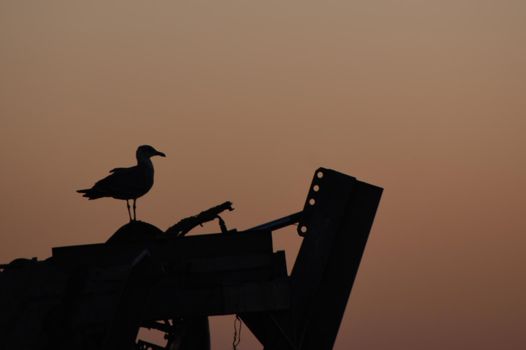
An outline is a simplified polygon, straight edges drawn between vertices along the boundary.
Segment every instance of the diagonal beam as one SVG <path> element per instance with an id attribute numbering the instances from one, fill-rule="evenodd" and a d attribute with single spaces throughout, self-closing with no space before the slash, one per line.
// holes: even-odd
<path id="1" fill-rule="evenodd" d="M 243 314 L 242 318 L 267 350 L 295 349 L 302 350 L 325 350 L 332 349 L 357 272 L 380 199 L 382 192 L 381 188 L 359 181 L 352 177 L 328 169 L 320 168 L 315 173 L 298 228 L 298 233 L 304 237 L 300 250 L 290 277 L 291 287 L 291 309 L 283 311 Z"/>

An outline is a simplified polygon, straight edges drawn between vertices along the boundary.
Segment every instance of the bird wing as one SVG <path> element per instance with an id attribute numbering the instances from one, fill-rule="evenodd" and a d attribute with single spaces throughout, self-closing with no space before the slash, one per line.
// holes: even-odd
<path id="1" fill-rule="evenodd" d="M 135 166 L 136 167 L 124 168 L 117 168 L 112 170 L 111 174 L 95 183 L 90 192 L 98 198 L 103 197 L 111 197 L 119 199 L 131 199 L 143 194 L 149 189 L 148 183 L 149 183 L 143 171 L 139 167 Z"/>
<path id="2" fill-rule="evenodd" d="M 123 170 L 129 169 L 130 168 L 126 168 L 118 167 L 119 168 L 115 168 L 109 171 L 110 173 L 114 173 L 119 172 Z"/>
<path id="3" fill-rule="evenodd" d="M 94 187 L 103 187 L 117 191 L 124 191 L 127 189 L 133 190 L 133 189 L 141 187 L 141 183 L 143 183 L 144 177 L 142 173 L 138 167 L 132 167 L 130 168 L 118 168 L 113 170 L 112 174 L 104 178 L 96 183 Z"/>

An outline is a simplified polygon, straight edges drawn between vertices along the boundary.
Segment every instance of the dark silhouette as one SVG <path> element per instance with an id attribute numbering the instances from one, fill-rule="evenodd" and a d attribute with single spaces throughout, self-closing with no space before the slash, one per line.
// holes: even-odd
<path id="1" fill-rule="evenodd" d="M 329 350 L 333 347 L 382 193 L 382 189 L 329 169 L 320 168 L 316 171 L 301 211 L 246 230 L 228 229 L 219 215 L 232 208 L 232 203 L 226 202 L 180 221 L 165 231 L 145 222 L 133 220 L 120 228 L 106 243 L 53 248 L 53 256 L 44 261 L 19 259 L 0 267 L 0 349 L 63 350 L 69 349 L 90 350 L 210 350 L 209 315 L 236 314 L 233 348 L 239 344 L 240 319 L 266 349 Z M 272 240 L 277 229 L 296 224 L 303 241 L 291 271 L 288 275 L 284 251 L 274 251 Z M 139 328 L 155 329 L 165 333 L 166 344 L 162 346 L 138 339 Z M 186 235 L 196 226 L 215 219 L 219 220 L 220 234 Z"/>
<path id="2" fill-rule="evenodd" d="M 115 168 L 110 171 L 112 174 L 98 181 L 92 188 L 79 190 L 76 192 L 85 194 L 83 196 L 91 200 L 105 197 L 109 197 L 126 201 L 130 221 L 136 220 L 136 200 L 148 192 L 153 185 L 154 179 L 154 171 L 153 164 L 150 158 L 154 156 L 158 156 L 165 157 L 165 154 L 156 150 L 152 146 L 146 145 L 142 145 L 136 150 L 137 165 L 129 168 Z M 133 200 L 133 218 L 131 214 L 129 200 Z"/>
<path id="3" fill-rule="evenodd" d="M 233 211 L 232 204 L 230 201 L 228 201 L 221 204 L 204 211 L 203 211 L 197 215 L 188 217 L 181 220 L 177 223 L 169 228 L 166 232 L 167 235 L 180 236 L 184 236 L 194 228 L 203 224 L 209 221 L 217 219 L 222 233 L 231 232 L 227 229 L 226 224 L 219 214 L 224 211 Z"/>
<path id="4" fill-rule="evenodd" d="M 237 230 L 228 230 L 225 221 L 218 215 L 227 210 L 233 212 L 232 203 L 228 201 L 204 211 L 196 215 L 187 217 L 181 220 L 176 224 L 170 227 L 164 232 L 155 226 L 151 224 L 138 220 L 134 220 L 127 223 L 117 230 L 106 242 L 106 244 L 125 244 L 141 242 L 148 243 L 146 242 L 169 237 L 182 237 L 196 227 L 201 226 L 205 223 L 217 219 L 222 233 L 233 233 Z"/>
<path id="5" fill-rule="evenodd" d="M 106 244 L 121 244 L 142 242 L 146 242 L 154 240 L 162 237 L 164 233 L 160 229 L 153 225 L 139 220 L 134 220 L 127 223 L 117 230 L 106 242 Z"/>

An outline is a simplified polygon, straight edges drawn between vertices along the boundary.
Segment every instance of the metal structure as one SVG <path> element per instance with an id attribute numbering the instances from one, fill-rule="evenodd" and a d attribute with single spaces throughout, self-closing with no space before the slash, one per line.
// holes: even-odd
<path id="1" fill-rule="evenodd" d="M 210 349 L 208 315 L 237 314 L 267 350 L 321 350 L 332 349 L 382 193 L 382 189 L 329 169 L 320 168 L 316 171 L 302 211 L 244 231 L 228 230 L 219 213 L 224 210 L 233 210 L 229 202 L 193 217 L 185 219 L 164 232 L 149 224 L 139 221 L 131 222 L 119 229 L 107 243 L 53 248 L 53 255 L 45 261 L 18 259 L 3 267 L 0 277 L 0 349 L 156 349 L 201 350 Z M 304 238 L 290 276 L 287 272 L 284 251 L 273 251 L 271 232 L 292 224 L 298 224 L 298 234 Z M 163 347 L 136 339 L 140 327 L 156 329 L 165 333 L 167 344 Z M 215 218 L 219 219 L 222 233 L 184 236 L 195 225 Z"/>

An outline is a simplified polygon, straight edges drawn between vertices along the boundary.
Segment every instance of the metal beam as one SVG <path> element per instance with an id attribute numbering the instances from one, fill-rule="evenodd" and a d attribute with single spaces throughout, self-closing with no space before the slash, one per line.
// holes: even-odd
<path id="1" fill-rule="evenodd" d="M 351 290 L 382 193 L 382 189 L 329 169 L 320 168 L 316 171 L 308 194 L 301 221 L 299 222 L 298 231 L 304 238 L 290 278 L 291 284 L 291 309 L 283 311 L 245 314 L 241 317 L 267 350 L 283 350 L 287 349 L 302 350 L 327 350 L 332 349 Z"/>

